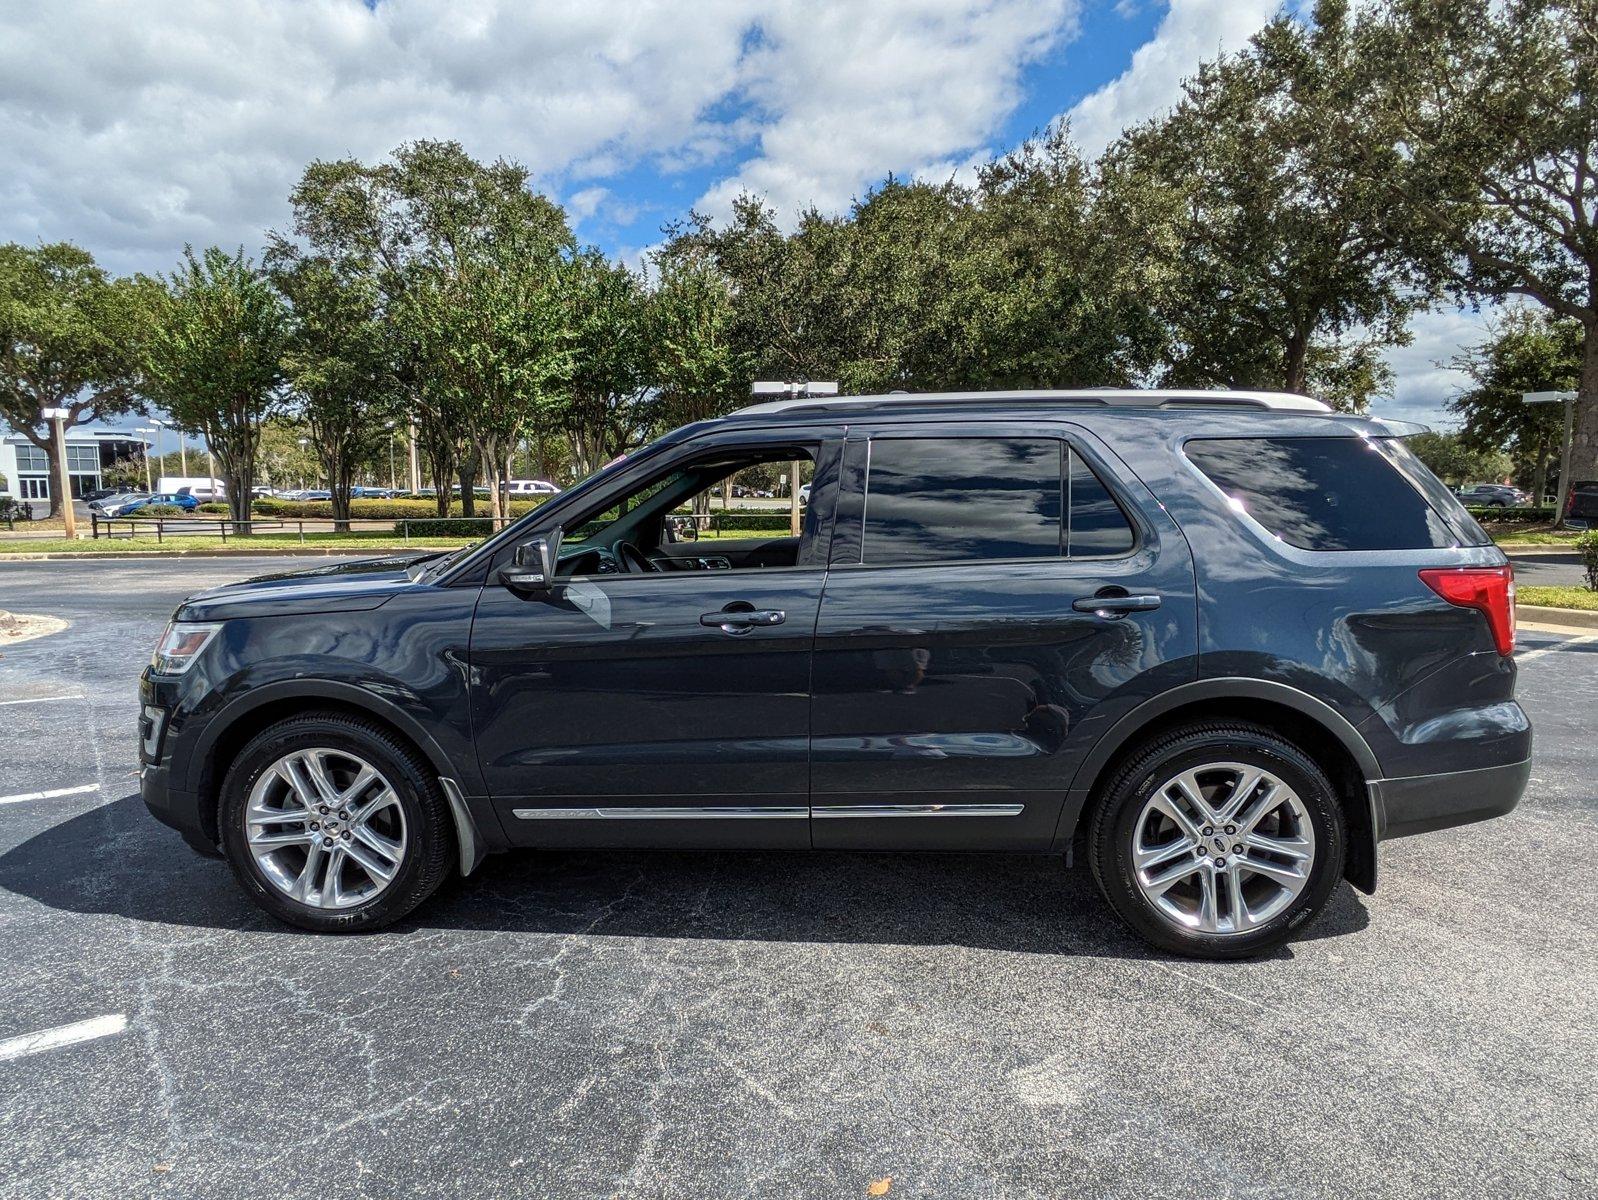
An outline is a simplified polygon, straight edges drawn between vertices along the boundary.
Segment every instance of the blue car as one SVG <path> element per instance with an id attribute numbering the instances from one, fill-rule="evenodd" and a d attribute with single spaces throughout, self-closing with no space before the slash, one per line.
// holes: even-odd
<path id="1" fill-rule="evenodd" d="M 187 494 L 159 494 L 136 499 L 118 508 L 115 512 L 107 515 L 122 517 L 134 515 L 137 511 L 152 505 L 169 505 L 182 508 L 186 512 L 191 512 L 199 507 L 200 501 L 194 496 Z"/>

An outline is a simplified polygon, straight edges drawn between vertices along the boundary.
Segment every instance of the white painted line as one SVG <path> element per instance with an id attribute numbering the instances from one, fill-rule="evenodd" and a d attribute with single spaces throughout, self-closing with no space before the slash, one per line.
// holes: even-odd
<path id="1" fill-rule="evenodd" d="M 15 1037 L 0 1042 L 0 1062 L 21 1058 L 52 1049 L 118 1034 L 126 1029 L 127 1019 L 123 1014 L 113 1014 Z"/>
<path id="2" fill-rule="evenodd" d="M 1519 664 L 1535 660 L 1545 655 L 1577 646 L 1598 642 L 1598 635 L 1585 635 L 1568 639 L 1559 643 L 1515 656 L 1515 661 Z"/>
<path id="3" fill-rule="evenodd" d="M 100 784 L 88 784 L 69 788 L 55 789 L 0 797 L 0 805 L 45 799 L 50 799 L 99 791 Z"/>
<path id="4" fill-rule="evenodd" d="M 0 700 L 0 706 L 4 706 L 83 699 L 86 697 L 82 694 L 72 694 L 70 695 L 58 695 L 5 700 Z"/>

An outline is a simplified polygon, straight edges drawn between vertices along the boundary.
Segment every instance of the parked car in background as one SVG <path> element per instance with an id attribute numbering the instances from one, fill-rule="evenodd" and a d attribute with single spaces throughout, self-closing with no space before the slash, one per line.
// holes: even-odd
<path id="1" fill-rule="evenodd" d="M 509 495 L 513 497 L 552 496 L 560 493 L 562 489 L 550 481 L 533 479 L 514 479 L 509 481 L 507 487 Z"/>
<path id="2" fill-rule="evenodd" d="M 812 485 L 808 483 L 801 485 L 799 489 L 799 498 L 801 505 L 808 505 L 810 498 Z"/>
<path id="3" fill-rule="evenodd" d="M 113 491 L 90 501 L 87 506 L 91 512 L 103 516 L 112 516 L 124 506 L 138 500 L 146 499 L 150 494 L 142 491 Z"/>
<path id="4" fill-rule="evenodd" d="M 1466 507 L 1517 507 L 1530 503 L 1528 494 L 1513 486 L 1497 484 L 1476 484 L 1455 493 Z"/>
<path id="5" fill-rule="evenodd" d="M 191 493 L 162 493 L 136 498 L 118 507 L 116 511 L 105 515 L 122 517 L 136 515 L 148 507 L 164 505 L 178 507 L 189 513 L 196 510 L 202 501 Z"/>
<path id="6" fill-rule="evenodd" d="M 201 502 L 226 499 L 226 487 L 224 481 L 209 477 L 161 477 L 156 481 L 155 492 L 161 493 L 191 495 Z"/>
<path id="7" fill-rule="evenodd" d="M 1584 529 L 1598 529 L 1598 480 L 1576 480 L 1567 493 L 1562 522 L 1569 528 Z"/>
<path id="8" fill-rule="evenodd" d="M 80 499 L 92 507 L 93 503 L 118 494 L 122 489 L 107 487 L 95 489 L 83 494 Z"/>
<path id="9" fill-rule="evenodd" d="M 1531 770 L 1531 725 L 1515 699 L 1513 569 L 1476 521 L 1388 427 L 1303 397 L 1257 393 L 1082 391 L 781 400 L 682 428 L 583 482 L 472 548 L 329 565 L 213 588 L 179 605 L 140 681 L 141 792 L 150 810 L 201 852 L 225 854 L 244 893 L 279 919 L 325 933 L 375 929 L 404 917 L 456 872 L 469 876 L 486 852 L 517 847 L 1005 851 L 1080 858 L 1112 910 L 1142 937 L 1165 950 L 1224 959 L 1262 953 L 1307 927 L 1343 880 L 1374 891 L 1379 842 L 1501 815 L 1516 806 Z M 798 535 L 681 541 L 679 508 L 739 472 L 804 459 L 817 480 Z"/>
<path id="10" fill-rule="evenodd" d="M 393 489 L 377 486 L 356 485 L 351 488 L 350 494 L 352 499 L 393 499 L 396 494 Z"/>

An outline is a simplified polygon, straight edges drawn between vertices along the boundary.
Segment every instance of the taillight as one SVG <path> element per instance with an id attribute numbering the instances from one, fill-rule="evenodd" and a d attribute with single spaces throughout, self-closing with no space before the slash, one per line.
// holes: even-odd
<path id="1" fill-rule="evenodd" d="M 1439 568 L 1419 570 L 1419 576 L 1434 592 L 1453 605 L 1480 610 L 1486 617 L 1499 655 L 1512 655 L 1515 645 L 1515 591 L 1512 565 L 1493 567 Z"/>

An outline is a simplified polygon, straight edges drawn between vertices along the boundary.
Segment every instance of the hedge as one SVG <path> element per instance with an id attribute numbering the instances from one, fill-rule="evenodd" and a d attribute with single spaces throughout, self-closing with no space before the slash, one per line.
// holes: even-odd
<path id="1" fill-rule="evenodd" d="M 435 518 L 439 515 L 436 502 L 431 499 L 386 500 L 357 498 L 350 501 L 350 517 L 362 520 L 392 520 L 406 518 Z M 287 501 L 274 498 L 261 498 L 252 502 L 252 510 L 260 515 L 297 519 L 331 519 L 333 514 L 331 501 Z M 511 500 L 509 507 L 512 516 L 519 516 L 531 511 L 544 501 L 540 500 Z M 451 515 L 461 516 L 461 503 L 456 499 L 451 505 Z M 474 513 L 487 510 L 489 502 L 479 498 Z"/>
<path id="2" fill-rule="evenodd" d="M 1467 509 L 1478 521 L 1507 524 L 1546 524 L 1554 521 L 1557 511 L 1551 507 L 1484 507 L 1472 506 Z"/>
<path id="3" fill-rule="evenodd" d="M 1579 538 L 1577 544 L 1582 553 L 1583 563 L 1589 588 L 1598 591 L 1598 530 L 1589 530 Z"/>
<path id="4" fill-rule="evenodd" d="M 492 518 L 473 518 L 437 519 L 408 519 L 394 524 L 394 533 L 414 538 L 459 538 L 463 541 L 485 537 L 494 531 Z"/>

